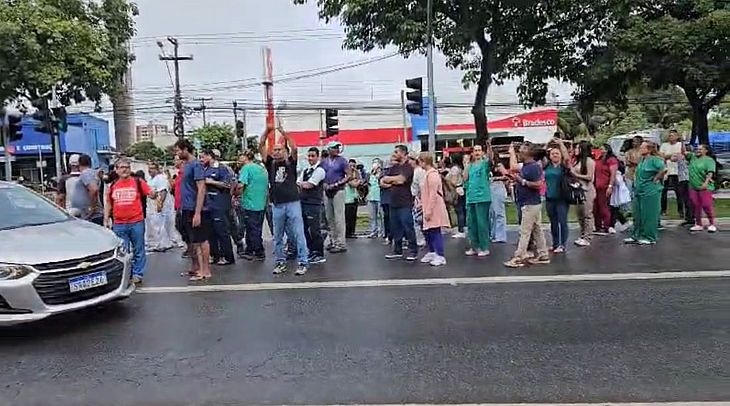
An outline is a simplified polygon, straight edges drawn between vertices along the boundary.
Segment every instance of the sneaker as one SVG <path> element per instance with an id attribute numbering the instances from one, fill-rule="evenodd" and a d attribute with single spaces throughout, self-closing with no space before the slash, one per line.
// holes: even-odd
<path id="1" fill-rule="evenodd" d="M 510 261 L 504 262 L 504 266 L 511 268 L 520 268 L 525 266 L 524 262 L 519 258 L 515 257 L 514 257 L 509 260 Z"/>
<path id="2" fill-rule="evenodd" d="M 553 250 L 553 253 L 557 254 L 561 254 L 565 252 L 565 248 L 561 246 L 559 246 Z"/>
<path id="3" fill-rule="evenodd" d="M 433 261 L 437 256 L 434 252 L 429 252 L 422 257 L 420 261 L 422 263 L 429 263 Z"/>
<path id="4" fill-rule="evenodd" d="M 710 225 L 709 227 L 708 225 L 707 231 L 711 233 L 716 233 L 718 230 L 716 226 L 714 225 Z"/>
<path id="5" fill-rule="evenodd" d="M 655 243 L 653 242 L 645 239 L 642 239 L 637 241 L 637 243 L 640 245 L 652 245 Z"/>
<path id="6" fill-rule="evenodd" d="M 482 252 L 481 250 L 477 252 L 477 256 L 480 257 L 486 257 L 490 255 L 491 254 L 489 250 L 483 251 Z"/>
<path id="7" fill-rule="evenodd" d="M 666 227 L 664 225 L 660 224 L 657 229 L 657 230 L 662 231 L 666 230 Z"/>
<path id="8" fill-rule="evenodd" d="M 132 283 L 135 285 L 139 285 L 143 284 L 143 278 L 139 276 L 135 275 L 132 278 Z"/>
<path id="9" fill-rule="evenodd" d="M 690 228 L 691 233 L 692 232 L 700 232 L 704 230 L 704 227 L 700 225 L 695 225 Z M 708 229 L 709 231 L 709 228 Z"/>
<path id="10" fill-rule="evenodd" d="M 392 253 L 394 254 L 387 254 L 385 255 L 385 259 L 390 260 L 401 259 L 403 258 L 403 254 L 398 254 Z"/>
<path id="11" fill-rule="evenodd" d="M 436 256 L 430 263 L 431 266 L 436 266 L 434 267 L 446 265 L 447 262 L 446 261 L 445 257 L 440 256 Z"/>
<path id="12" fill-rule="evenodd" d="M 692 226 L 696 224 L 692 221 L 685 221 L 681 223 L 681 226 Z"/>
<path id="13" fill-rule="evenodd" d="M 579 238 L 574 242 L 576 246 L 585 247 L 590 246 L 591 244 L 589 241 L 583 238 Z"/>
<path id="14" fill-rule="evenodd" d="M 617 230 L 613 227 L 609 227 L 608 229 L 608 233 L 611 234 L 616 234 Z"/>
<path id="15" fill-rule="evenodd" d="M 624 244 L 637 244 L 638 242 L 637 240 L 631 237 L 627 238 L 626 237 L 623 241 Z"/>
<path id="16" fill-rule="evenodd" d="M 295 275 L 300 276 L 304 275 L 307 273 L 308 269 L 306 265 L 300 264 L 295 272 Z"/>
<path id="17" fill-rule="evenodd" d="M 477 254 L 475 250 L 474 249 L 470 249 L 465 252 L 466 257 L 467 256 L 475 256 Z"/>
<path id="18" fill-rule="evenodd" d="M 225 259 L 220 259 L 217 263 L 217 265 L 222 266 L 228 266 L 234 264 L 234 262 L 229 261 Z"/>
<path id="19" fill-rule="evenodd" d="M 415 262 L 418 258 L 417 259 L 417 254 L 408 254 L 405 258 L 406 261 L 411 262 Z"/>
<path id="20" fill-rule="evenodd" d="M 338 254 L 347 252 L 347 248 L 341 247 L 335 247 L 331 249 L 330 248 L 330 253 L 333 254 Z"/>
<path id="21" fill-rule="evenodd" d="M 266 258 L 265 255 L 261 255 L 259 256 L 255 256 L 253 257 L 253 261 L 260 262 L 264 262 Z"/>
<path id="22" fill-rule="evenodd" d="M 462 232 L 457 232 L 452 235 L 452 238 L 458 239 L 462 239 L 466 237 L 466 234 Z"/>
<path id="23" fill-rule="evenodd" d="M 277 263 L 274 269 L 273 274 L 281 274 L 286 272 L 287 270 L 287 268 L 286 263 L 282 263 Z"/>
<path id="24" fill-rule="evenodd" d="M 321 264 L 326 263 L 326 258 L 322 256 L 316 255 L 309 258 L 309 263 L 310 265 L 315 264 Z"/>
<path id="25" fill-rule="evenodd" d="M 607 236 L 609 233 L 606 231 L 601 230 L 597 230 L 592 233 L 592 234 L 598 236 Z"/>
<path id="26" fill-rule="evenodd" d="M 393 243 L 387 239 L 384 239 L 382 243 L 382 244 L 388 246 L 386 245 L 390 245 Z"/>
<path id="27" fill-rule="evenodd" d="M 534 265 L 541 264 L 550 264 L 550 258 L 547 256 L 543 256 L 541 257 L 528 259 L 527 262 Z"/>

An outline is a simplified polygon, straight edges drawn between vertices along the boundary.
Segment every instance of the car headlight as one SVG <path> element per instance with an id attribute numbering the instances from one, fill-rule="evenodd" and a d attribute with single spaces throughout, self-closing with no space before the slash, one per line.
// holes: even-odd
<path id="1" fill-rule="evenodd" d="M 24 265 L 0 264 L 0 281 L 5 280 L 16 280 L 24 277 L 28 275 L 33 272 L 32 268 Z"/>
<path id="2" fill-rule="evenodd" d="M 116 256 L 118 257 L 122 257 L 127 255 L 129 251 L 128 248 L 127 243 L 126 245 L 125 241 L 120 238 L 118 244 L 116 248 Z"/>

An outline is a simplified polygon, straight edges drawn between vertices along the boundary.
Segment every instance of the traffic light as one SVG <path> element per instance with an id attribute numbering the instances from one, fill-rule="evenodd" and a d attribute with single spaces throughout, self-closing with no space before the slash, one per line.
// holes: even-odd
<path id="1" fill-rule="evenodd" d="M 339 133 L 339 129 L 338 109 L 325 109 L 325 138 L 333 137 Z"/>
<path id="2" fill-rule="evenodd" d="M 409 90 L 406 94 L 406 98 L 410 103 L 406 104 L 406 109 L 408 113 L 416 115 L 423 115 L 423 78 L 417 78 L 409 79 L 405 81 L 406 86 Z"/>
<path id="3" fill-rule="evenodd" d="M 18 112 L 9 112 L 6 116 L 6 120 L 8 127 L 8 140 L 12 142 L 21 140 L 23 136 L 22 129 L 22 123 L 23 115 Z"/>
<path id="4" fill-rule="evenodd" d="M 48 106 L 48 99 L 43 98 L 32 101 L 32 105 L 37 109 L 32 115 L 32 119 L 39 122 L 39 123 L 35 128 L 36 131 L 44 133 L 50 133 L 52 127 L 51 118 L 51 112 Z"/>
<path id="5" fill-rule="evenodd" d="M 52 109 L 53 115 L 53 123 L 56 129 L 60 132 L 64 132 L 64 133 L 68 131 L 67 114 L 65 107 L 61 106 L 62 107 L 54 108 Z"/>

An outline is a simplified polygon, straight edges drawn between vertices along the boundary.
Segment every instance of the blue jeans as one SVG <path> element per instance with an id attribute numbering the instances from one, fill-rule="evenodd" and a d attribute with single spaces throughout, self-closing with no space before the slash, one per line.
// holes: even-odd
<path id="1" fill-rule="evenodd" d="M 405 238 L 408 242 L 409 253 L 415 256 L 418 252 L 415 230 L 414 226 L 413 211 L 412 207 L 392 207 L 391 205 L 390 212 L 391 228 L 393 248 L 393 253 L 399 255 L 403 253 L 403 238 Z"/>
<path id="2" fill-rule="evenodd" d="M 140 221 L 140 222 L 128 224 L 114 224 L 112 228 L 113 232 L 120 238 L 121 238 L 129 251 L 130 249 L 133 255 L 132 262 L 132 274 L 141 278 L 145 275 L 144 274 L 146 264 L 145 241 L 145 221 Z"/>
<path id="3" fill-rule="evenodd" d="M 506 215 L 505 203 L 508 196 L 503 182 L 492 182 L 490 187 L 491 189 L 492 202 L 490 206 L 491 232 L 491 239 L 496 242 L 507 242 Z"/>
<path id="4" fill-rule="evenodd" d="M 301 205 L 299 201 L 276 204 L 272 206 L 274 249 L 277 263 L 285 263 L 287 256 L 285 251 L 284 236 L 285 232 L 290 244 L 296 244 L 297 257 L 299 264 L 304 266 L 308 265 L 308 259 L 309 253 L 306 242 Z"/>
<path id="5" fill-rule="evenodd" d="M 265 210 L 258 211 L 254 211 L 242 209 L 240 222 L 243 226 L 245 231 L 245 248 L 244 253 L 252 256 L 261 258 L 265 256 L 262 237 L 265 214 Z"/>
<path id="6" fill-rule="evenodd" d="M 569 206 L 565 201 L 555 200 L 547 200 L 546 203 L 547 213 L 550 220 L 552 243 L 552 248 L 556 248 L 560 246 L 565 247 L 568 239 L 568 212 Z"/>
<path id="7" fill-rule="evenodd" d="M 230 262 L 235 262 L 230 231 L 229 214 L 227 210 L 213 210 L 211 212 L 213 219 L 213 232 L 210 244 L 211 257 L 216 260 L 224 259 Z"/>

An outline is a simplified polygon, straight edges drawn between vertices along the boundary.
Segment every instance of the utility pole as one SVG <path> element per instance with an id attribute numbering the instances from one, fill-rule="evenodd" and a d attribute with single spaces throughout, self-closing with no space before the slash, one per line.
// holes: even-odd
<path id="1" fill-rule="evenodd" d="M 180 81 L 180 73 L 179 62 L 182 61 L 193 60 L 193 56 L 179 56 L 179 41 L 173 37 L 168 37 L 167 39 L 173 46 L 173 56 L 165 56 L 163 43 L 158 40 L 158 45 L 163 51 L 163 55 L 158 56 L 161 61 L 174 61 L 175 85 L 175 93 L 174 100 L 175 107 L 174 134 L 181 140 L 184 136 L 184 115 L 181 92 Z"/>
<path id="2" fill-rule="evenodd" d="M 428 112 L 428 117 L 429 131 L 428 142 L 429 152 L 435 155 L 436 149 L 436 137 L 435 114 L 435 102 L 434 80 L 433 57 L 433 29 L 432 25 L 433 15 L 433 0 L 428 0 L 427 5 L 427 60 L 428 92 L 429 99 Z"/>
<path id="3" fill-rule="evenodd" d="M 211 102 L 212 98 L 200 97 L 202 98 L 197 98 L 193 100 L 200 101 L 201 103 L 200 107 L 195 108 L 194 110 L 197 111 L 201 111 L 202 113 L 203 122 L 204 126 L 207 126 L 206 111 L 206 107 L 205 102 L 210 100 Z"/>
<path id="4" fill-rule="evenodd" d="M 49 134 L 50 132 L 53 143 L 54 155 L 57 179 L 59 179 L 63 173 L 63 164 L 61 156 L 60 134 L 60 130 L 57 126 L 53 124 L 53 117 L 52 112 L 60 107 L 60 103 L 58 100 L 55 86 L 53 86 L 51 95 L 50 108 L 50 112 L 52 119 L 50 123 Z"/>
<path id="5" fill-rule="evenodd" d="M 8 182 L 12 181 L 12 166 L 11 157 L 9 151 L 9 139 L 8 132 L 6 129 L 6 121 L 5 114 L 3 111 L 1 117 L 2 121 L 0 124 L 0 135 L 1 141 L 4 147 L 5 178 Z"/>
<path id="6" fill-rule="evenodd" d="M 401 97 L 402 119 L 402 129 L 403 133 L 402 135 L 403 139 L 402 143 L 406 143 L 407 139 L 407 116 L 406 103 L 405 98 L 406 92 L 405 90 L 401 90 Z"/>
<path id="7" fill-rule="evenodd" d="M 244 151 L 248 150 L 247 131 L 247 112 L 245 108 L 242 111 L 242 124 L 243 122 L 242 131 L 242 146 Z"/>

